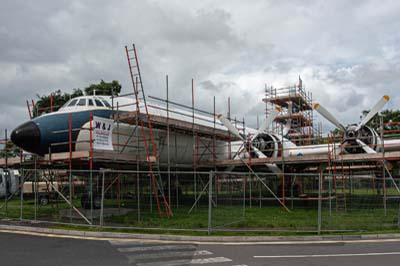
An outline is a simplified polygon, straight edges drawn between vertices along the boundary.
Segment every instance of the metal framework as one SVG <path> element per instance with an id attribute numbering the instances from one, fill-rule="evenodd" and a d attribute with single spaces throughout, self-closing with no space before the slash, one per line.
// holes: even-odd
<path id="1" fill-rule="evenodd" d="M 263 100 L 266 106 L 266 115 L 267 117 L 276 106 L 280 107 L 282 110 L 281 114 L 275 119 L 275 123 L 273 123 L 273 131 L 277 133 L 282 133 L 282 127 L 286 127 L 289 122 L 290 125 L 288 134 L 288 138 L 293 142 L 299 145 L 317 144 L 321 138 L 321 125 L 315 125 L 313 110 L 313 102 L 312 93 L 306 91 L 299 76 L 299 83 L 292 86 L 284 87 L 280 88 L 268 87 L 265 84 L 265 97 Z"/>
<path id="2" fill-rule="evenodd" d="M 299 157 L 253 158 L 238 161 L 232 153 L 232 141 L 238 140 L 225 130 L 218 129 L 217 125 L 222 125 L 216 118 L 215 96 L 213 100 L 213 111 L 202 110 L 195 105 L 195 82 L 191 79 L 191 105 L 186 105 L 170 100 L 168 77 L 166 75 L 166 99 L 148 96 L 152 100 L 161 103 L 162 107 L 146 102 L 136 49 L 134 45 L 131 50 L 126 47 L 126 53 L 134 92 L 119 96 L 135 96 L 135 112 L 120 112 L 121 106 L 113 104 L 112 108 L 116 111 L 113 118 L 118 128 L 120 123 L 134 124 L 141 134 L 130 134 L 128 138 L 136 138 L 137 156 L 128 156 L 120 152 L 128 147 L 128 142 L 120 143 L 119 136 L 114 146 L 119 147 L 113 152 L 93 150 L 92 127 L 92 113 L 89 118 L 90 129 L 72 128 L 73 114 L 70 114 L 68 131 L 69 139 L 68 143 L 69 151 L 65 153 L 49 153 L 42 158 L 26 159 L 22 155 L 18 158 L 8 158 L 7 153 L 4 159 L 0 159 L 0 165 L 5 167 L 38 168 L 48 169 L 55 168 L 63 168 L 68 169 L 69 196 L 64 195 L 51 185 L 54 180 L 46 175 L 49 191 L 54 188 L 71 207 L 71 211 L 78 212 L 90 225 L 93 221 L 93 212 L 88 218 L 73 206 L 72 200 L 75 193 L 72 171 L 77 168 L 89 169 L 88 181 L 93 188 L 93 170 L 101 164 L 113 169 L 128 165 L 130 170 L 137 171 L 136 185 L 138 198 L 138 220 L 140 220 L 140 189 L 140 176 L 147 167 L 151 183 L 150 202 L 155 201 L 158 215 L 162 217 L 161 205 L 163 204 L 166 217 L 172 217 L 173 194 L 178 194 L 179 177 L 174 177 L 174 173 L 189 169 L 193 180 L 193 206 L 196 207 L 206 189 L 214 186 L 216 192 L 213 204 L 217 204 L 221 185 L 233 186 L 233 178 L 214 176 L 211 181 L 204 180 L 204 171 L 211 171 L 237 168 L 248 172 L 248 176 L 241 179 L 236 177 L 236 181 L 242 182 L 245 193 L 244 198 L 248 197 L 250 206 L 253 198 L 258 198 L 261 207 L 262 200 L 271 200 L 272 197 L 255 196 L 252 187 L 257 179 L 259 192 L 263 186 L 269 189 L 266 179 L 257 176 L 265 171 L 265 163 L 277 164 L 290 178 L 282 178 L 281 190 L 275 195 L 285 209 L 289 201 L 323 201 L 335 204 L 336 211 L 347 211 L 347 197 L 351 190 L 347 185 L 352 175 L 366 170 L 373 171 L 383 182 L 383 205 L 386 211 L 387 192 L 386 188 L 388 181 L 395 184 L 394 179 L 400 176 L 389 168 L 387 162 L 400 162 L 400 152 L 381 152 L 374 154 L 344 154 L 336 151 L 336 143 L 344 141 L 331 133 L 326 139 L 322 139 L 320 126 L 315 125 L 312 107 L 313 103 L 312 93 L 306 91 L 300 78 L 299 84 L 283 88 L 265 87 L 266 115 L 270 114 L 273 107 L 280 106 L 283 111 L 276 119 L 272 130 L 281 134 L 283 124 L 290 123 L 289 139 L 299 145 L 313 144 L 324 142 L 328 144 L 328 155 L 307 155 Z M 303 177 L 298 171 L 320 174 L 325 173 L 332 181 L 333 195 L 303 197 L 285 193 L 285 187 L 288 181 L 292 185 Z M 193 136 L 193 164 L 186 165 L 171 161 L 171 154 L 177 151 L 171 150 L 171 138 L 173 132 Z M 73 146 L 77 143 L 72 140 L 72 132 L 78 130 L 90 130 L 90 151 L 74 151 Z M 167 164 L 159 163 L 159 153 L 160 143 L 153 134 L 153 128 L 167 131 L 166 145 L 168 156 Z M 118 208 L 121 208 L 122 193 L 121 174 L 116 174 L 109 182 L 102 186 L 106 192 L 116 185 L 117 189 Z M 246 136 L 244 119 L 231 118 L 230 101 L 228 97 L 227 116 L 243 135 Z M 178 113 L 191 118 L 184 121 L 173 119 L 170 115 L 176 111 L 173 106 L 185 109 L 191 114 Z M 391 129 L 389 125 L 398 125 L 396 121 L 381 125 L 381 135 L 400 133 L 400 130 Z M 213 128 L 199 126 L 196 121 L 204 119 L 203 115 L 208 115 Z M 148 107 L 165 111 L 168 116 L 149 115 Z M 146 156 L 140 156 L 139 143 L 144 143 Z M 29 102 L 27 101 L 29 116 L 33 117 Z M 3 142 L 7 144 L 7 131 Z M 145 127 L 150 133 L 144 133 Z M 278 154 L 282 155 L 284 151 L 280 150 Z M 180 201 L 176 199 L 176 207 Z M 313 181 L 321 182 L 320 178 Z M 32 111 L 35 106 L 32 101 Z"/>

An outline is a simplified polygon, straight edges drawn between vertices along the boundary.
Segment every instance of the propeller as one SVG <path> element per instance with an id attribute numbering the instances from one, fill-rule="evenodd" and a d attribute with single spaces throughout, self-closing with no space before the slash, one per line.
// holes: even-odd
<path id="1" fill-rule="evenodd" d="M 343 125 L 343 124 L 338 121 L 329 111 L 319 104 L 317 103 L 315 104 L 314 105 L 314 109 L 324 117 L 338 128 L 344 132 L 346 129 Z"/>
<path id="2" fill-rule="evenodd" d="M 333 124 L 340 130 L 345 133 L 345 137 L 349 137 L 345 141 L 354 142 L 355 141 L 365 152 L 370 154 L 377 152 L 369 146 L 359 138 L 363 133 L 359 131 L 378 113 L 389 100 L 391 98 L 387 95 L 384 95 L 373 107 L 370 112 L 366 115 L 358 125 L 350 125 L 346 127 L 341 123 L 326 109 L 318 103 L 314 104 L 314 109 L 320 114 Z"/>
<path id="3" fill-rule="evenodd" d="M 275 119 L 279 113 L 280 111 L 281 113 L 281 108 L 279 107 L 275 107 L 267 118 L 261 124 L 258 130 L 251 139 L 251 141 L 252 141 L 258 137 L 258 135 L 264 132 L 268 129 Z"/>
<path id="4" fill-rule="evenodd" d="M 258 158 L 267 158 L 267 156 L 252 144 L 253 140 L 257 138 L 259 134 L 263 133 L 272 123 L 278 114 L 281 110 L 279 107 L 276 107 L 268 117 L 261 125 L 255 135 L 251 138 L 249 142 L 248 142 L 251 149 L 254 152 Z M 221 114 L 217 115 L 217 117 L 221 122 L 232 134 L 236 136 L 244 142 L 246 142 L 245 138 L 244 138 L 243 134 L 241 134 L 233 124 Z M 280 168 L 275 164 L 266 163 L 266 165 L 273 173 L 277 174 L 281 174 L 282 172 Z M 246 144 L 242 146 L 246 147 Z"/>

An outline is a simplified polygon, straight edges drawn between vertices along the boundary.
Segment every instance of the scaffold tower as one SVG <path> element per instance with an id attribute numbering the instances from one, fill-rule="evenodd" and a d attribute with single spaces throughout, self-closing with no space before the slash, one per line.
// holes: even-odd
<path id="1" fill-rule="evenodd" d="M 313 107 L 313 102 L 312 93 L 306 91 L 300 76 L 298 83 L 291 86 L 276 88 L 272 86 L 265 86 L 265 97 L 263 100 L 266 105 L 266 116 L 268 116 L 274 108 L 278 106 L 282 109 L 281 114 L 276 117 L 272 126 L 272 131 L 279 134 L 283 134 L 294 143 L 301 145 L 318 144 L 321 138 L 321 124 L 314 124 Z"/>

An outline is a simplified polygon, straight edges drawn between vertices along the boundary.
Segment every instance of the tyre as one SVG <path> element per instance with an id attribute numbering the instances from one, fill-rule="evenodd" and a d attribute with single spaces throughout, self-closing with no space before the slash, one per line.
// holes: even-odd
<path id="1" fill-rule="evenodd" d="M 40 196 L 39 199 L 39 204 L 42 206 L 46 206 L 49 202 L 49 200 L 47 196 Z"/>

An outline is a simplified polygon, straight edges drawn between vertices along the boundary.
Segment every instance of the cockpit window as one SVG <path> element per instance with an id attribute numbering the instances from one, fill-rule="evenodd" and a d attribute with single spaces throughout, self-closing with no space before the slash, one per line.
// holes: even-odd
<path id="1" fill-rule="evenodd" d="M 69 104 L 68 107 L 75 106 L 75 105 L 77 101 L 77 99 L 72 100 Z"/>
<path id="2" fill-rule="evenodd" d="M 97 99 L 95 99 L 96 105 L 102 107 L 104 107 L 103 103 L 99 100 Z"/>
<path id="3" fill-rule="evenodd" d="M 102 101 L 106 107 L 112 108 L 111 107 L 111 106 L 106 100 L 102 100 Z"/>
<path id="4" fill-rule="evenodd" d="M 80 99 L 77 105 L 78 106 L 85 106 L 86 104 L 86 99 Z"/>
<path id="5" fill-rule="evenodd" d="M 88 99 L 88 105 L 90 106 L 94 106 L 93 100 L 92 99 Z"/>

